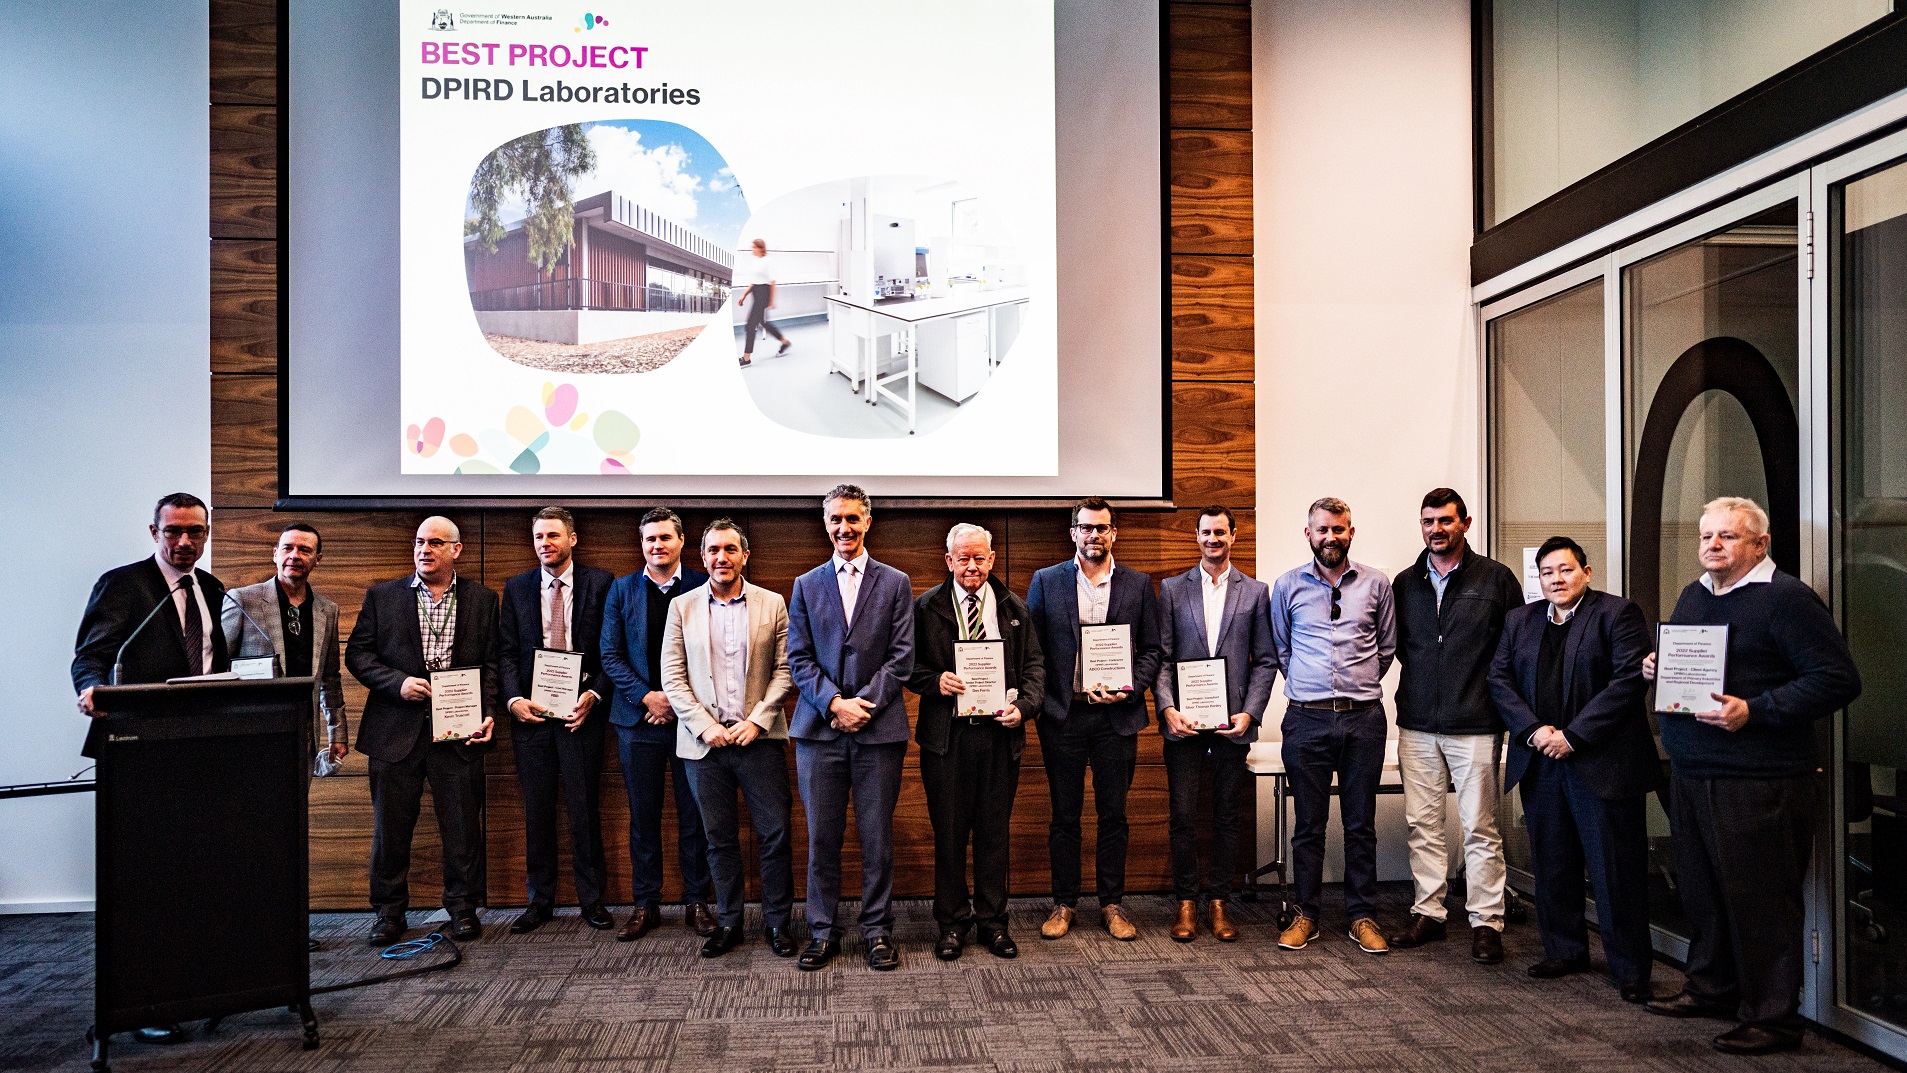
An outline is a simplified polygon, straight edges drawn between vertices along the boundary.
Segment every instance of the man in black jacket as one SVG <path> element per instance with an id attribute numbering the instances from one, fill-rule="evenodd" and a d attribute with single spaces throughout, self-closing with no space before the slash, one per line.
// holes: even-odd
<path id="1" fill-rule="evenodd" d="M 935 918 L 941 933 L 934 953 L 942 960 L 958 959 L 971 929 L 978 928 L 980 942 L 996 957 L 1015 958 L 1018 949 L 1007 929 L 1010 824 L 1025 739 L 1025 720 L 1040 711 L 1045 674 L 1042 653 L 1025 604 L 990 574 L 995 559 L 988 530 L 963 522 L 949 530 L 946 558 L 951 577 L 915 600 L 915 661 L 907 686 L 921 697 L 915 734 L 921 746 L 921 772 L 935 835 Z M 961 702 L 968 686 L 955 671 L 958 643 L 1001 641 L 1005 708 L 983 712 Z M 968 840 L 972 840 L 973 886 L 970 901 L 967 877 Z"/>
<path id="2" fill-rule="evenodd" d="M 1490 704 L 1488 676 L 1506 614 L 1523 603 L 1520 582 L 1507 567 L 1470 549 L 1466 540 L 1471 521 L 1461 495 L 1448 487 L 1427 492 L 1420 506 L 1420 527 L 1426 549 L 1413 566 L 1397 574 L 1393 582 L 1401 675 L 1397 692 L 1398 755 L 1416 900 L 1407 925 L 1389 937 L 1391 947 L 1407 949 L 1447 937 L 1448 850 L 1446 844 L 1446 787 L 1454 787 L 1462 833 L 1472 959 L 1485 965 L 1502 961 L 1506 868 L 1497 821 L 1497 803 L 1501 795 L 1497 768 L 1502 726 Z"/>

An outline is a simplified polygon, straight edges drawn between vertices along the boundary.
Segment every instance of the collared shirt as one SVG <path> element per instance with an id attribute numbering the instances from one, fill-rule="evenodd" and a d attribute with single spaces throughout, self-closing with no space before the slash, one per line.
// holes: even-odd
<path id="1" fill-rule="evenodd" d="M 574 648 L 573 615 L 574 585 L 574 562 L 572 558 L 560 575 L 552 575 L 546 568 L 540 571 L 539 578 L 540 597 L 539 601 L 542 630 L 542 642 L 544 647 L 551 647 L 551 629 L 550 598 L 555 582 L 560 581 L 562 585 L 562 609 L 565 643 L 564 648 Z"/>
<path id="2" fill-rule="evenodd" d="M 748 643 L 748 612 L 745 588 L 730 600 L 719 599 L 711 587 L 709 595 L 709 638 L 712 676 L 715 689 L 714 708 L 718 721 L 724 725 L 737 723 L 747 718 L 746 695 Z"/>
<path id="3" fill-rule="evenodd" d="M 998 622 L 996 601 L 991 586 L 984 579 L 977 593 L 969 594 L 955 581 L 951 588 L 957 631 L 959 640 L 999 640 L 1003 638 Z M 981 637 L 969 636 L 967 624 L 967 610 L 969 598 L 977 596 L 979 600 L 981 619 Z"/>
<path id="4" fill-rule="evenodd" d="M 683 569 L 679 559 L 672 573 L 668 579 L 655 586 L 666 595 L 682 577 Z M 643 572 L 645 578 L 652 584 L 656 584 L 646 565 Z"/>
<path id="5" fill-rule="evenodd" d="M 1548 621 L 1552 624 L 1561 626 L 1569 622 L 1581 605 L 1582 597 L 1581 596 L 1566 610 L 1560 611 L 1560 616 L 1556 605 L 1550 603 L 1546 610 Z"/>
<path id="6" fill-rule="evenodd" d="M 188 575 L 172 566 L 164 557 L 162 551 L 153 555 L 168 586 L 174 590 L 170 594 L 183 631 L 186 621 L 186 602 L 188 591 L 193 594 L 198 605 L 201 628 L 201 666 L 205 672 L 211 672 L 214 660 L 211 632 L 218 620 L 209 610 L 204 593 L 195 573 L 189 590 L 178 587 L 180 580 Z"/>
<path id="7" fill-rule="evenodd" d="M 410 582 L 416 594 L 417 608 L 425 665 L 428 670 L 442 670 L 451 668 L 456 626 L 456 576 L 454 572 L 442 600 L 433 600 L 428 587 L 420 575 L 414 574 Z"/>
<path id="8" fill-rule="evenodd" d="M 853 560 L 843 560 L 838 553 L 831 560 L 835 572 L 845 620 L 852 625 L 859 590 L 864 579 L 869 559 L 868 553 L 864 548 Z"/>
<path id="9" fill-rule="evenodd" d="M 1770 583 L 1777 568 L 1771 557 L 1764 557 L 1761 561 L 1739 580 L 1730 585 L 1717 589 L 1712 577 L 1705 571 L 1699 579 L 1700 583 L 1714 595 L 1718 596 L 1725 595 L 1729 592 L 1750 584 L 1765 584 Z"/>
<path id="10" fill-rule="evenodd" d="M 1436 567 L 1434 557 L 1426 556 L 1425 561 L 1428 576 L 1435 592 L 1436 604 L 1439 611 L 1450 578 L 1463 564 L 1463 559 L 1461 555 L 1458 561 L 1447 573 L 1439 573 Z"/>
<path id="11" fill-rule="evenodd" d="M 1229 562 L 1224 572 L 1215 579 L 1202 563 L 1199 568 L 1206 632 L 1208 655 L 1216 658 L 1223 614 L 1228 591 L 1231 569 Z"/>
<path id="12" fill-rule="evenodd" d="M 1103 579 L 1095 583 L 1088 578 L 1083 557 L 1076 555 L 1076 589 L 1078 621 L 1081 626 L 1105 624 L 1109 613 L 1112 580 L 1115 568 L 1114 558 L 1108 553 Z M 1084 692 L 1083 659 L 1075 659 L 1074 692 Z"/>
<path id="13" fill-rule="evenodd" d="M 1383 573 L 1351 561 L 1337 584 L 1339 616 L 1332 619 L 1333 586 L 1319 574 L 1315 559 L 1278 577 L 1271 594 L 1273 643 L 1286 676 L 1285 691 L 1289 700 L 1303 705 L 1339 698 L 1376 703 L 1382 700 L 1382 679 L 1395 657 L 1396 639 L 1393 592 Z"/>

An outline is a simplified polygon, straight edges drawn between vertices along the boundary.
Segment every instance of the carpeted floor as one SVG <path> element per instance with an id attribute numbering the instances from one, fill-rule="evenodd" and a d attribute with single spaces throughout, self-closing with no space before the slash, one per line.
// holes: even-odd
<path id="1" fill-rule="evenodd" d="M 1022 956 L 1005 962 L 973 948 L 954 964 L 932 958 L 935 931 L 927 902 L 898 903 L 903 967 L 885 975 L 866 969 L 857 938 L 828 970 L 805 974 L 767 952 L 752 910 L 748 944 L 717 961 L 698 959 L 700 941 L 667 909 L 665 928 L 634 944 L 585 928 L 571 910 L 528 937 L 506 935 L 512 910 L 489 911 L 487 938 L 465 946 L 465 962 L 448 971 L 318 998 L 323 1046 L 302 1052 L 297 1018 L 281 1010 L 236 1016 L 180 1045 L 154 1046 L 115 1037 L 115 1070 L 316 1071 L 361 1073 L 674 1070 L 714 1073 L 765 1070 L 1113 1071 L 1456 1070 L 1502 1073 L 1577 1070 L 1880 1070 L 1879 1063 L 1811 1034 L 1800 1053 L 1757 1059 L 1727 1058 L 1706 1045 L 1724 1023 L 1647 1016 L 1595 975 L 1539 984 L 1523 974 L 1539 949 L 1531 925 L 1512 926 L 1504 938 L 1509 960 L 1491 968 L 1469 963 L 1467 934 L 1422 950 L 1372 958 L 1343 937 L 1340 915 L 1326 912 L 1327 935 L 1301 952 L 1276 949 L 1273 901 L 1239 904 L 1240 942 L 1171 942 L 1166 898 L 1128 898 L 1142 937 L 1120 944 L 1093 926 L 1057 942 L 1041 941 L 1037 929 L 1046 907 L 1036 899 L 1015 903 L 1013 925 Z M 0 917 L 0 1070 L 84 1070 L 91 1052 L 82 1039 L 91 1011 L 91 916 Z M 314 984 L 341 982 L 388 968 L 362 940 L 369 915 L 314 916 Z M 1399 922 L 1408 902 L 1403 886 L 1385 888 L 1384 922 Z M 1657 988 L 1665 994 L 1679 986 L 1679 974 L 1658 965 Z"/>

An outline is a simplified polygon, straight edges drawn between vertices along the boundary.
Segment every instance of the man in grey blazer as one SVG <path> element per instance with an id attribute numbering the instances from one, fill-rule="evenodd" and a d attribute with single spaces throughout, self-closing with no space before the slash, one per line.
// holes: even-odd
<path id="1" fill-rule="evenodd" d="M 717 902 L 717 928 L 701 948 L 702 957 L 715 958 L 741 945 L 745 899 L 736 792 L 745 800 L 759 845 L 765 936 L 772 952 L 783 958 L 796 954 L 790 926 L 793 900 L 790 790 L 787 771 L 787 704 L 796 695 L 787 661 L 788 614 L 780 595 L 744 581 L 749 541 L 736 522 L 724 517 L 708 524 L 700 540 L 708 582 L 670 601 L 661 657 L 663 689 L 677 717 L 677 755 L 684 760 L 708 842 L 708 856 Z"/>
<path id="2" fill-rule="evenodd" d="M 1245 762 L 1274 686 L 1278 665 L 1271 635 L 1268 585 L 1247 576 L 1230 562 L 1236 535 L 1235 515 L 1227 506 L 1206 507 L 1196 519 L 1200 564 L 1161 584 L 1161 629 L 1165 653 L 1154 689 L 1164 743 L 1169 802 L 1169 848 L 1178 913 L 1170 937 L 1183 943 L 1195 939 L 1197 924 L 1197 901 L 1202 894 L 1209 904 L 1209 927 L 1216 940 L 1234 942 L 1238 933 L 1224 912 L 1236 869 L 1239 820 L 1252 778 Z M 1224 660 L 1227 726 L 1202 729 L 1180 710 L 1179 661 Z M 1212 788 L 1212 845 L 1209 873 L 1200 889 L 1196 840 L 1200 820 L 1198 805 L 1201 775 L 1209 763 Z"/>
<path id="3" fill-rule="evenodd" d="M 276 656 L 278 669 L 285 677 L 317 677 L 319 708 L 324 714 L 326 758 L 320 769 L 337 765 L 349 750 L 341 674 L 338 605 L 309 586 L 309 576 L 322 560 L 322 538 L 315 526 L 295 521 L 284 528 L 273 551 L 274 577 L 260 583 L 226 590 L 220 620 L 228 651 L 234 659 Z"/>

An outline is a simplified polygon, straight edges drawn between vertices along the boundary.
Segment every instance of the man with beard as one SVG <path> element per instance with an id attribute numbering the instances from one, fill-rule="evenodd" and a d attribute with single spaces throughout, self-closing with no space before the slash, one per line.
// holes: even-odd
<path id="1" fill-rule="evenodd" d="M 1384 759 L 1386 725 L 1381 682 L 1396 653 L 1393 589 L 1382 573 L 1347 558 L 1354 534 L 1350 508 L 1343 500 L 1326 496 L 1310 506 L 1305 534 L 1313 559 L 1276 579 L 1271 596 L 1273 642 L 1286 677 L 1287 710 L 1282 725 L 1282 754 L 1292 789 L 1295 819 L 1290 851 L 1298 912 L 1278 940 L 1281 949 L 1300 950 L 1317 935 L 1332 776 L 1338 779 L 1344 843 L 1344 884 L 1350 938 L 1369 954 L 1385 954 L 1390 949 L 1376 921 L 1375 799 Z"/>

